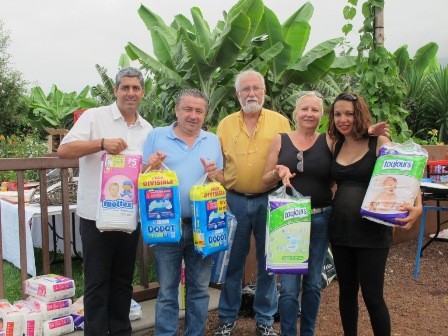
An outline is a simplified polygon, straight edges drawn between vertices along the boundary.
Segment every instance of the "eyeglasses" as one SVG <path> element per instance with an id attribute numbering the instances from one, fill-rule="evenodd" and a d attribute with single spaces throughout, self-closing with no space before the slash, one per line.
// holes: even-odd
<path id="1" fill-rule="evenodd" d="M 247 150 L 243 150 L 245 149 L 240 147 L 244 146 L 244 144 L 237 144 L 239 140 L 242 133 L 242 127 L 243 129 L 242 125 L 239 130 L 239 132 L 235 138 L 235 142 L 234 143 L 236 147 L 237 153 L 239 155 L 246 155 L 254 153 L 258 151 L 257 143 L 254 139 L 256 130 L 255 129 L 253 136 L 249 137 L 249 141 L 247 145 Z"/>
<path id="2" fill-rule="evenodd" d="M 357 98 L 354 94 L 350 93 L 342 93 L 337 96 L 335 101 L 339 100 L 356 101 L 357 99 Z"/>
<path id="3" fill-rule="evenodd" d="M 298 172 L 303 172 L 304 168 L 304 160 L 303 151 L 299 150 L 299 152 L 297 154 L 297 161 L 298 159 L 297 168 Z"/>
<path id="4" fill-rule="evenodd" d="M 298 94 L 297 99 L 298 99 L 305 96 L 309 95 L 313 95 L 317 97 L 318 98 L 323 99 L 323 95 L 317 91 L 302 91 Z"/>
<path id="5" fill-rule="evenodd" d="M 253 93 L 258 93 L 262 91 L 263 90 L 265 89 L 263 87 L 253 86 L 255 87 L 245 86 L 247 87 L 243 87 L 240 91 L 239 89 L 240 92 L 249 93 L 251 90 L 255 92 Z"/>

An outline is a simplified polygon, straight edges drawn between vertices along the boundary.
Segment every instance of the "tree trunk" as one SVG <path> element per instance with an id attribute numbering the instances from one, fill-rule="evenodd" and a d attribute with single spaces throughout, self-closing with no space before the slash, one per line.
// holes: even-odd
<path id="1" fill-rule="evenodd" d="M 384 47 L 384 9 L 379 7 L 375 7 L 374 29 L 374 40 L 375 44 L 380 44 Z"/>

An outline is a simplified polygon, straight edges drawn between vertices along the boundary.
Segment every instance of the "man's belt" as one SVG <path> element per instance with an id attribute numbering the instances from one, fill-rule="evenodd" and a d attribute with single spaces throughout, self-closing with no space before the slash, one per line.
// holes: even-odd
<path id="1" fill-rule="evenodd" d="M 230 190 L 226 190 L 229 191 L 237 195 L 246 197 L 247 198 L 255 198 L 263 196 L 269 194 L 269 191 L 262 193 L 241 193 L 237 191 L 228 189 Z"/>

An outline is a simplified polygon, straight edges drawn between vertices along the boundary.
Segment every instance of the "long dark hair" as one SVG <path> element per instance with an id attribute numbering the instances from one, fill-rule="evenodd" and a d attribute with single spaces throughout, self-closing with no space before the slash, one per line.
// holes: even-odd
<path id="1" fill-rule="evenodd" d="M 368 129 L 372 122 L 371 114 L 366 102 L 360 95 L 353 93 L 340 93 L 336 98 L 330 107 L 329 112 L 329 118 L 328 133 L 333 140 L 341 140 L 345 137 L 337 129 L 334 120 L 334 109 L 335 103 L 342 100 L 352 102 L 354 109 L 354 139 L 359 140 L 368 136 Z"/>

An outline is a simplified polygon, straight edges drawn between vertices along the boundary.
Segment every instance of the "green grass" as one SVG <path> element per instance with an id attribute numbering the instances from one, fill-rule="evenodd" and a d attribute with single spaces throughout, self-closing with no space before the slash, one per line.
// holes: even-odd
<path id="1" fill-rule="evenodd" d="M 3 261 L 4 273 L 5 297 L 10 303 L 21 299 L 21 287 L 20 270 L 10 263 L 6 261 Z M 82 262 L 79 260 L 73 260 L 72 263 L 73 278 L 75 282 L 76 290 L 75 297 L 77 298 L 83 295 L 84 287 L 84 279 L 82 267 Z M 34 250 L 36 262 L 36 270 L 38 275 L 42 273 L 42 250 L 36 247 Z M 51 273 L 63 275 L 64 271 L 64 263 L 57 263 L 50 266 Z M 138 285 L 140 281 L 140 264 L 137 260 L 135 267 L 134 274 L 133 285 Z M 149 279 L 150 282 L 155 281 L 155 273 L 153 265 L 150 265 L 148 272 Z M 58 253 L 56 258 L 59 260 L 63 258 L 62 254 Z"/>

